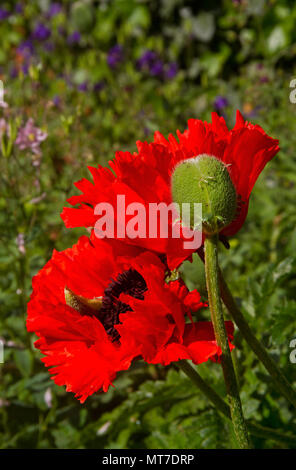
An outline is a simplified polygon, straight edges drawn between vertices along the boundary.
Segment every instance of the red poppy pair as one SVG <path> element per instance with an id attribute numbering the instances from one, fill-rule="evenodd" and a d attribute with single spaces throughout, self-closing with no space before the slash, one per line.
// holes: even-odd
<path id="1" fill-rule="evenodd" d="M 146 362 L 165 365 L 181 359 L 191 359 L 196 365 L 209 359 L 217 360 L 221 352 L 215 340 L 212 323 L 193 321 L 192 314 L 204 306 L 197 291 L 189 292 L 181 280 L 166 282 L 169 270 L 177 267 L 192 254 L 183 248 L 183 240 L 170 238 L 106 240 L 97 239 L 93 230 L 91 237 L 81 237 L 76 245 L 62 252 L 54 252 L 52 258 L 33 279 L 33 292 L 28 307 L 27 329 L 36 333 L 39 338 L 35 344 L 46 357 L 42 360 L 50 370 L 56 383 L 75 393 L 82 403 L 90 395 L 100 389 L 107 390 L 118 371 L 128 369 L 134 359 L 142 359 Z M 68 227 L 84 226 L 93 228 L 98 217 L 94 214 L 94 207 L 100 202 L 115 204 L 117 195 L 125 195 L 127 202 L 140 202 L 146 205 L 150 202 L 172 202 L 170 183 L 171 175 L 176 165 L 182 161 L 204 153 L 214 156 L 226 164 L 237 193 L 238 211 L 234 220 L 221 232 L 226 236 L 232 235 L 240 229 L 246 217 L 250 193 L 258 176 L 266 164 L 279 150 L 277 141 L 267 136 L 261 128 L 245 122 L 238 111 L 236 126 L 229 132 L 224 120 L 214 113 L 212 125 L 195 119 L 189 120 L 188 129 L 182 134 L 178 132 L 179 143 L 172 135 L 167 142 L 160 133 L 156 133 L 153 144 L 138 142 L 139 153 L 118 152 L 114 161 L 110 163 L 115 175 L 108 168 L 90 168 L 95 184 L 84 179 L 75 184 L 83 193 L 68 200 L 78 208 L 65 208 L 62 217 Z M 229 340 L 233 340 L 233 326 L 231 322 L 226 322 Z"/>

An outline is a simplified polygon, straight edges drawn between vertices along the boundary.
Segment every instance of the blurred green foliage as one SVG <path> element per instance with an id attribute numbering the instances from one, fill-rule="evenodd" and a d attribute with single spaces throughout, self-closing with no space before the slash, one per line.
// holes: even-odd
<path id="1" fill-rule="evenodd" d="M 281 151 L 264 171 L 253 192 L 247 223 L 232 241 L 229 252 L 221 246 L 221 262 L 229 282 L 251 326 L 282 368 L 291 383 L 296 383 L 296 365 L 289 362 L 289 344 L 296 334 L 296 257 L 295 253 L 296 233 L 296 162 L 295 105 L 289 102 L 290 80 L 296 77 L 295 63 L 296 41 L 296 4 L 292 1 L 243 0 L 231 2 L 166 0 L 62 1 L 59 13 L 48 14 L 53 4 L 45 0 L 28 2 L 8 2 L 1 2 L 1 8 L 10 14 L 0 21 L 0 71 L 8 107 L 1 109 L 0 206 L 0 336 L 5 344 L 5 363 L 0 365 L 0 448 L 229 448 L 235 444 L 229 425 L 179 371 L 138 363 L 115 380 L 115 387 L 106 394 L 96 394 L 81 405 L 61 387 L 55 386 L 40 361 L 40 355 L 33 347 L 34 338 L 25 329 L 26 306 L 31 290 L 31 279 L 50 257 L 54 248 L 61 250 L 71 245 L 84 230 L 66 230 L 59 216 L 67 197 L 75 193 L 73 182 L 87 175 L 87 165 L 106 164 L 114 155 L 115 150 L 136 150 L 135 140 L 151 140 L 155 129 L 167 134 L 186 127 L 186 119 L 194 117 L 208 120 L 215 107 L 224 115 L 229 126 L 233 126 L 236 108 L 240 109 L 246 118 L 263 126 L 272 136 L 280 139 Z M 296 432 L 295 411 L 279 396 L 266 372 L 237 332 L 235 336 L 237 365 L 245 415 L 266 426 Z M 42 155 L 18 149 L 12 134 L 30 118 L 49 135 L 40 145 Z M 185 263 L 181 273 L 190 288 L 198 288 L 206 298 L 203 267 L 196 257 L 193 264 Z M 216 363 L 198 366 L 199 372 L 221 395 L 225 395 L 221 369 Z M 141 67 L 139 61 L 148 49 L 157 55 L 158 71 L 150 65 Z M 255 445 L 260 448 L 288 447 L 272 441 L 256 438 Z M 39 23 L 47 28 L 46 39 L 36 38 Z M 224 106 L 219 108 L 219 98 L 224 97 Z M 208 318 L 209 313 L 204 311 L 201 316 Z"/>

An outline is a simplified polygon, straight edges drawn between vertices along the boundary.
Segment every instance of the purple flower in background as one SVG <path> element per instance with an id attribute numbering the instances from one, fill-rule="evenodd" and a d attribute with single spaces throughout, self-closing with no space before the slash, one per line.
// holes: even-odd
<path id="1" fill-rule="evenodd" d="M 221 112 L 223 111 L 225 107 L 227 107 L 229 103 L 228 102 L 227 98 L 222 96 L 218 96 L 215 98 L 214 105 L 215 109 L 219 112 Z"/>
<path id="2" fill-rule="evenodd" d="M 174 78 L 176 75 L 178 71 L 178 66 L 176 62 L 172 62 L 168 64 L 165 73 L 165 78 L 169 79 L 169 80 Z"/>
<path id="3" fill-rule="evenodd" d="M 55 3 L 57 2 L 53 3 L 50 6 L 47 14 L 49 18 L 51 18 L 55 16 L 61 12 L 62 10 L 62 5 L 59 3 Z"/>
<path id="4" fill-rule="evenodd" d="M 54 96 L 52 101 L 55 107 L 59 107 L 61 103 L 61 98 L 57 95 Z"/>
<path id="5" fill-rule="evenodd" d="M 70 45 L 77 44 L 79 43 L 81 39 L 81 35 L 79 31 L 74 31 L 73 33 L 69 35 L 67 39 L 67 43 Z"/>
<path id="6" fill-rule="evenodd" d="M 15 67 L 11 72 L 11 76 L 12 78 L 16 78 L 19 74 L 20 70 L 22 71 L 24 75 L 28 75 L 30 65 L 32 61 L 32 57 L 34 53 L 34 47 L 33 43 L 31 39 L 27 39 L 27 40 L 22 41 L 19 45 L 17 49 L 17 54 L 18 54 L 23 57 L 22 58 L 22 66 L 20 67 Z"/>
<path id="7" fill-rule="evenodd" d="M 154 51 L 150 50 L 146 50 L 138 60 L 137 63 L 137 65 L 139 69 L 148 68 L 157 60 L 157 55 Z"/>
<path id="8" fill-rule="evenodd" d="M 18 78 L 21 71 L 24 75 L 28 75 L 29 71 L 30 63 L 30 61 L 26 61 L 20 68 L 15 66 L 10 70 L 10 77 L 13 79 Z"/>
<path id="9" fill-rule="evenodd" d="M 43 23 L 39 23 L 35 28 L 33 34 L 33 39 L 43 41 L 48 39 L 51 35 L 51 30 L 45 25 Z"/>
<path id="10" fill-rule="evenodd" d="M 27 62 L 23 64 L 21 69 L 23 73 L 25 76 L 28 75 L 30 66 L 30 64 L 31 63 Z"/>
<path id="11" fill-rule="evenodd" d="M 152 50 L 146 50 L 140 57 L 137 61 L 137 68 L 140 70 L 146 70 L 151 76 L 155 76 L 163 78 L 170 79 L 174 78 L 178 71 L 178 66 L 176 62 L 172 62 L 165 65 L 157 53 Z"/>
<path id="12" fill-rule="evenodd" d="M 109 50 L 107 58 L 107 62 L 110 68 L 114 68 L 123 61 L 123 55 L 124 51 L 122 46 L 118 44 L 117 44 Z"/>
<path id="13" fill-rule="evenodd" d="M 20 150 L 30 149 L 34 154 L 39 155 L 41 154 L 40 145 L 43 141 L 47 138 L 48 134 L 35 126 L 34 127 L 34 122 L 31 117 L 27 122 L 24 127 L 20 128 L 15 142 Z"/>
<path id="14" fill-rule="evenodd" d="M 0 20 L 4 20 L 8 18 L 10 16 L 10 12 L 5 8 L 0 7 Z"/>
<path id="15" fill-rule="evenodd" d="M 260 77 L 260 82 L 263 83 L 268 83 L 270 81 L 268 76 L 267 75 L 263 75 L 265 76 Z"/>
<path id="16" fill-rule="evenodd" d="M 23 5 L 21 3 L 17 3 L 15 7 L 15 13 L 18 14 L 22 14 L 23 12 Z"/>
<path id="17" fill-rule="evenodd" d="M 150 74 L 153 76 L 162 76 L 164 71 L 164 66 L 163 62 L 159 59 L 158 58 L 150 67 Z"/>
<path id="18" fill-rule="evenodd" d="M 88 89 L 88 83 L 87 81 L 83 81 L 85 82 L 80 83 L 77 88 L 79 91 L 86 92 Z"/>
<path id="19" fill-rule="evenodd" d="M 30 57 L 34 52 L 34 47 L 33 42 L 29 39 L 20 43 L 17 49 L 17 52 L 25 57 Z"/>
<path id="20" fill-rule="evenodd" d="M 93 91 L 96 92 L 100 92 L 105 86 L 104 80 L 103 82 L 102 80 L 97 82 L 93 85 Z"/>

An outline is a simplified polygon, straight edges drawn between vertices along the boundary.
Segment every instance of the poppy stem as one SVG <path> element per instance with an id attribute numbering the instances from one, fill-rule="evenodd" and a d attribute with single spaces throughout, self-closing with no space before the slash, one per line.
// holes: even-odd
<path id="1" fill-rule="evenodd" d="M 216 392 L 211 386 L 207 384 L 203 378 L 199 374 L 186 360 L 181 360 L 175 363 L 175 364 L 196 386 L 213 404 L 218 411 L 223 414 L 226 418 L 231 419 L 231 415 L 229 406 L 225 402 Z M 254 436 L 266 439 L 270 439 L 276 442 L 287 443 L 293 445 L 296 443 L 296 437 L 274 429 L 266 427 L 251 421 L 247 419 L 247 426 L 250 433 Z"/>
<path id="2" fill-rule="evenodd" d="M 205 238 L 204 246 L 205 252 L 205 269 L 209 303 L 216 340 L 222 352 L 221 361 L 228 398 L 234 431 L 240 448 L 247 449 L 252 448 L 243 414 L 236 377 L 229 346 L 227 333 L 224 320 L 221 300 L 220 296 L 219 281 L 218 250 L 218 236 L 215 234 Z"/>
<path id="3" fill-rule="evenodd" d="M 287 400 L 296 408 L 296 393 L 274 361 L 261 343 L 255 336 L 249 326 L 242 313 L 238 307 L 224 279 L 221 270 L 219 273 L 219 280 L 222 298 L 225 305 L 244 338 L 254 352 L 263 364 L 271 376 L 278 389 Z"/>
<path id="4" fill-rule="evenodd" d="M 224 278 L 221 270 L 219 268 L 219 283 L 223 302 L 238 328 L 239 328 L 242 335 L 250 347 L 257 356 L 271 376 L 276 387 L 289 402 L 296 408 L 296 392 L 286 378 L 275 362 L 266 350 L 262 344 L 256 337 L 249 326 L 231 293 L 231 292 Z M 202 261 L 205 262 L 204 254 L 203 250 L 198 250 L 198 253 Z"/>
<path id="5" fill-rule="evenodd" d="M 216 392 L 211 386 L 207 384 L 197 371 L 185 360 L 181 360 L 175 363 L 177 367 L 183 371 L 202 392 L 215 406 L 220 412 L 228 418 L 231 419 L 231 415 L 229 407 L 226 403 Z"/>

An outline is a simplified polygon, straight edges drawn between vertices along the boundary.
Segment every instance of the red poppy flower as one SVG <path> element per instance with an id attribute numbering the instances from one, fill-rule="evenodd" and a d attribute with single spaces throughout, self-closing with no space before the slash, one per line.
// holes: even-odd
<path id="1" fill-rule="evenodd" d="M 45 356 L 42 360 L 49 369 L 56 384 L 66 386 L 66 390 L 74 392 L 81 402 L 98 390 L 107 391 L 118 371 L 127 370 L 133 360 L 142 358 L 146 362 L 166 365 L 180 359 L 190 359 L 196 364 L 219 358 L 221 351 L 216 343 L 211 322 L 192 322 L 191 313 L 204 306 L 197 291 L 189 292 L 182 281 L 165 282 L 166 269 L 155 254 L 115 241 L 105 241 L 83 236 L 73 247 L 61 252 L 55 251 L 51 259 L 33 279 L 33 291 L 28 307 L 27 329 L 36 333 L 39 338 L 35 344 Z M 233 326 L 231 322 L 226 322 L 229 338 L 233 339 Z"/>
<path id="2" fill-rule="evenodd" d="M 171 193 L 171 176 L 177 164 L 185 160 L 190 159 L 201 154 L 207 154 L 220 160 L 226 165 L 237 193 L 237 214 L 233 221 L 221 231 L 221 235 L 232 236 L 242 227 L 247 214 L 250 194 L 255 183 L 264 166 L 279 150 L 278 141 L 268 136 L 260 126 L 245 122 L 241 114 L 237 110 L 237 120 L 233 129 L 228 130 L 224 118 L 212 112 L 212 124 L 195 119 L 189 119 L 188 128 L 184 133 L 177 131 L 178 141 L 172 134 L 167 141 L 160 133 L 156 131 L 153 143 L 137 142 L 138 153 L 116 152 L 116 158 L 109 163 L 115 174 L 108 169 L 100 167 L 96 168 L 89 168 L 94 180 L 94 185 L 84 178 L 75 185 L 83 194 L 69 198 L 68 203 L 78 208 L 64 208 L 61 215 L 67 227 L 85 226 L 93 228 L 98 218 L 94 213 L 94 207 L 100 202 L 109 202 L 116 209 L 116 195 L 125 195 L 126 205 L 132 202 L 139 202 L 147 206 L 151 202 L 171 204 L 172 200 Z M 176 267 L 192 253 L 184 247 L 184 239 L 162 238 L 147 238 L 125 238 L 125 241 L 167 255 L 168 264 L 171 269 Z M 147 227 L 149 222 L 147 217 Z"/>

